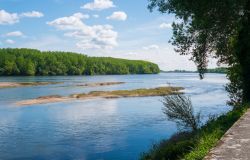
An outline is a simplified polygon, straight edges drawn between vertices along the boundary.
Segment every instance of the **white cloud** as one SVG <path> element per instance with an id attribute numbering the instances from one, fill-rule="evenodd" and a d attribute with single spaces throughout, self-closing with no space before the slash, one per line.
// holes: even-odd
<path id="1" fill-rule="evenodd" d="M 78 12 L 78 13 L 73 14 L 73 16 L 78 18 L 81 19 L 89 19 L 91 17 L 87 14 L 83 14 Z"/>
<path id="2" fill-rule="evenodd" d="M 14 24 L 19 22 L 20 18 L 26 18 L 24 17 L 31 18 L 39 18 L 44 16 L 43 13 L 37 11 L 27 12 L 19 14 L 15 13 L 10 13 L 4 10 L 0 10 L 0 25 L 9 25 Z"/>
<path id="3" fill-rule="evenodd" d="M 19 22 L 19 18 L 17 13 L 9 13 L 4 10 L 0 10 L 0 25 L 13 24 Z"/>
<path id="4" fill-rule="evenodd" d="M 36 11 L 32 11 L 30 12 L 25 12 L 20 14 L 20 17 L 24 17 L 35 18 L 39 18 L 44 16 L 44 14 L 40 12 Z"/>
<path id="5" fill-rule="evenodd" d="M 110 8 L 115 7 L 115 6 L 112 1 L 113 0 L 94 0 L 94 2 L 88 3 L 82 6 L 81 8 L 85 9 L 94 10 L 101 10 Z"/>
<path id="6" fill-rule="evenodd" d="M 113 12 L 113 14 L 112 15 L 107 17 L 107 19 L 115 20 L 119 20 L 124 21 L 127 19 L 127 14 L 125 12 L 119 11 L 117 12 Z"/>
<path id="7" fill-rule="evenodd" d="M 95 18 L 99 18 L 99 15 L 96 14 L 92 16 Z"/>
<path id="8" fill-rule="evenodd" d="M 143 47 L 144 50 L 155 50 L 159 49 L 159 46 L 154 44 L 152 45 L 151 45 Z"/>
<path id="9" fill-rule="evenodd" d="M 164 23 L 160 24 L 159 28 L 164 29 L 171 29 L 172 28 L 172 24 L 170 23 Z"/>
<path id="10" fill-rule="evenodd" d="M 117 36 L 118 36 L 117 32 L 113 31 L 113 27 L 110 25 L 98 25 L 90 26 L 85 24 L 82 20 L 83 18 L 84 20 L 84 16 L 79 16 L 79 14 L 77 13 L 73 15 L 68 17 L 62 17 L 54 20 L 50 22 L 47 22 L 47 24 L 56 28 L 60 30 L 66 31 L 64 35 L 68 37 L 72 37 L 79 41 L 77 42 L 76 46 L 79 48 L 84 49 L 111 49 L 116 46 L 117 46 Z"/>
<path id="11" fill-rule="evenodd" d="M 5 42 L 9 44 L 14 44 L 16 42 L 10 39 L 7 39 Z"/>
<path id="12" fill-rule="evenodd" d="M 20 31 L 14 31 L 12 32 L 6 33 L 5 36 L 8 37 L 21 37 L 25 35 Z"/>
<path id="13" fill-rule="evenodd" d="M 64 17 L 58 18 L 50 22 L 47 22 L 48 25 L 53 26 L 60 30 L 81 30 L 83 28 L 87 28 L 87 26 L 83 23 L 82 19 L 86 18 L 87 16 L 80 13 L 77 13 L 73 14 L 74 15 L 68 17 Z"/>

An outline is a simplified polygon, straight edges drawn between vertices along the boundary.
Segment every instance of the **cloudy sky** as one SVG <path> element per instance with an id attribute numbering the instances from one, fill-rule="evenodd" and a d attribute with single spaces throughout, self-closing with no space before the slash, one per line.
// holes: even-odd
<path id="1" fill-rule="evenodd" d="M 157 63 L 162 70 L 171 70 L 178 69 L 195 70 L 194 64 L 188 60 L 190 57 L 180 56 L 174 52 L 173 47 L 168 42 L 172 35 L 171 24 L 174 20 L 174 15 L 163 14 L 156 12 L 150 13 L 147 8 L 148 0 L 0 0 L 0 47 L 27 48 L 33 48 L 43 50 L 50 50 L 71 51 L 86 54 L 90 56 L 109 56 L 130 59 L 139 59 L 151 61 Z M 210 67 L 214 67 L 216 63 L 211 63 Z"/>

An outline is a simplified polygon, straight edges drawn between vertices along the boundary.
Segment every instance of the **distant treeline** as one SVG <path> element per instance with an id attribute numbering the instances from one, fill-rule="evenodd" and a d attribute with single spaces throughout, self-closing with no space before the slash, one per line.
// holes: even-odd
<path id="1" fill-rule="evenodd" d="M 17 49 L 5 48 L 0 50 L 0 75 L 23 75 L 27 76 L 38 75 L 95 75 L 118 74 L 155 74 L 160 72 L 158 65 L 150 62 L 137 60 L 130 60 L 120 59 L 108 57 L 89 57 L 85 55 L 75 53 L 67 52 L 52 52 L 48 51 L 44 52 L 38 50 L 32 49 Z"/>
<path id="2" fill-rule="evenodd" d="M 207 71 L 205 72 L 210 73 L 227 73 L 228 69 L 225 67 L 219 67 L 217 68 L 211 69 L 207 69 Z"/>
<path id="3" fill-rule="evenodd" d="M 169 71 L 160 71 L 163 73 L 196 73 L 196 71 L 180 70 L 173 70 Z"/>
<path id="4" fill-rule="evenodd" d="M 208 69 L 207 68 L 206 73 L 227 73 L 228 69 L 225 67 L 217 67 L 219 68 Z M 164 72 L 167 73 L 175 72 L 176 73 L 198 73 L 198 71 L 194 71 L 182 70 L 175 70 L 171 71 L 160 71 L 164 73 Z"/>

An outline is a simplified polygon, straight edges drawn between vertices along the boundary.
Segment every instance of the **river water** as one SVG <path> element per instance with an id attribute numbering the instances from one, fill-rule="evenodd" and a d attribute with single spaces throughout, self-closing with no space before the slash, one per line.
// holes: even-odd
<path id="1" fill-rule="evenodd" d="M 138 159 L 141 153 L 148 150 L 152 145 L 162 139 L 168 138 L 177 131 L 176 124 L 167 120 L 162 111 L 163 106 L 161 102 L 162 97 L 152 97 L 109 99 L 78 100 L 67 102 L 54 103 L 20 107 L 15 106 L 15 103 L 21 100 L 36 98 L 40 96 L 57 95 L 69 95 L 75 93 L 86 93 L 90 91 L 131 89 L 142 88 L 152 88 L 162 86 L 180 86 L 185 88 L 184 92 L 191 97 L 196 112 L 201 111 L 204 121 L 210 115 L 217 115 L 225 113 L 231 109 L 226 103 L 228 99 L 224 86 L 228 81 L 224 74 L 206 74 L 204 81 L 199 79 L 198 74 L 194 73 L 161 73 L 156 75 L 119 75 L 97 76 L 68 76 L 46 77 L 0 77 L 0 81 L 9 82 L 65 82 L 61 84 L 51 85 L 0 89 L 0 159 L 12 159 L 19 160 L 23 159 L 27 160 L 31 159 L 42 160 L 46 159 L 61 160 L 93 160 L 97 159 L 120 160 L 128 160 Z M 94 83 L 97 82 L 126 82 L 122 84 L 110 86 L 88 87 L 80 87 L 75 85 L 82 83 Z"/>

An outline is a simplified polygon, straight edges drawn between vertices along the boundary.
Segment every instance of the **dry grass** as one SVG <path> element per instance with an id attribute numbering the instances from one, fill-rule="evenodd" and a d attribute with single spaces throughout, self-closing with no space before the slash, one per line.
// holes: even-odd
<path id="1" fill-rule="evenodd" d="M 162 96 L 172 94 L 176 94 L 181 92 L 178 92 L 184 88 L 178 87 L 157 87 L 159 88 L 145 89 L 125 90 L 106 91 L 93 91 L 86 94 L 77 94 L 71 95 L 72 97 L 77 98 L 94 97 L 111 98 L 129 97 L 139 97 L 156 96 Z"/>
<path id="2" fill-rule="evenodd" d="M 159 88 L 145 89 L 125 90 L 105 91 L 94 91 L 84 94 L 75 94 L 68 96 L 62 97 L 64 96 L 55 95 L 40 97 L 33 99 L 21 101 L 17 103 L 16 104 L 16 105 L 21 106 L 25 106 L 37 104 L 44 104 L 48 103 L 59 102 L 77 99 L 84 99 L 103 98 L 112 98 L 131 97 L 140 97 L 157 96 L 161 96 L 173 94 L 178 94 L 182 93 L 179 91 L 183 89 L 182 87 L 157 87 Z"/>

